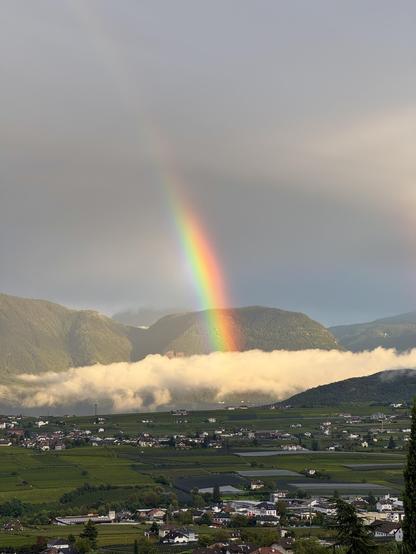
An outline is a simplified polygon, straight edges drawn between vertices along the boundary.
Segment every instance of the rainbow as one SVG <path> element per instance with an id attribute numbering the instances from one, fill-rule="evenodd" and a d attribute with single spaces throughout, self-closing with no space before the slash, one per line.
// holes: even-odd
<path id="1" fill-rule="evenodd" d="M 99 15 L 89 3 L 77 2 L 70 4 L 80 22 L 86 29 L 96 51 L 106 64 L 111 75 L 111 83 L 117 90 L 123 104 L 137 119 L 138 127 L 146 130 L 149 150 L 154 154 L 154 169 L 157 179 L 162 185 L 169 200 L 169 210 L 172 214 L 186 262 L 190 270 L 201 308 L 205 315 L 211 351 L 230 351 L 237 350 L 240 343 L 230 310 L 226 310 L 230 305 L 220 264 L 210 240 L 194 210 L 189 206 L 179 192 L 182 188 L 180 174 L 175 168 L 174 157 L 169 155 L 169 150 L 157 125 L 154 117 L 146 117 L 146 110 L 137 110 L 140 99 L 132 93 L 134 89 L 130 81 L 131 70 L 126 64 L 126 58 L 119 50 L 109 34 L 101 25 Z"/>
<path id="2" fill-rule="evenodd" d="M 201 222 L 195 213 L 177 193 L 173 194 L 173 189 L 169 188 L 169 194 L 175 223 L 185 259 L 190 270 L 201 308 L 204 312 L 211 349 L 215 351 L 233 351 L 238 350 L 239 343 L 232 316 L 229 311 L 222 309 L 230 306 L 226 292 L 225 281 L 218 258 Z"/>

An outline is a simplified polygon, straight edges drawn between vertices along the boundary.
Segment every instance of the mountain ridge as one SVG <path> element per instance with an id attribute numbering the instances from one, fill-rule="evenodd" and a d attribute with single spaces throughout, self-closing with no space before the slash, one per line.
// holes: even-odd
<path id="1" fill-rule="evenodd" d="M 295 407 L 308 407 L 335 406 L 343 404 L 377 403 L 381 404 L 397 402 L 412 402 L 416 394 L 416 370 L 408 369 L 384 370 L 368 376 L 350 378 L 311 388 L 295 395 L 275 405 L 289 405 Z"/>
<path id="2" fill-rule="evenodd" d="M 22 372 L 61 371 L 66 369 L 98 363 L 105 364 L 122 361 L 137 361 L 149 354 L 165 354 L 170 351 L 187 355 L 208 353 L 212 351 L 206 325 L 207 312 L 190 312 L 183 314 L 172 314 L 164 317 L 147 329 L 124 325 L 98 312 L 91 310 L 74 310 L 46 300 L 23 298 L 0 293 L 0 371 L 4 376 Z M 304 314 L 271 308 L 253 307 L 217 310 L 216 318 L 227 318 L 233 331 L 243 339 L 242 351 L 256 348 L 267 351 L 282 349 L 294 350 L 312 348 L 332 349 L 339 348 L 336 340 L 327 329 Z"/>
<path id="3" fill-rule="evenodd" d="M 416 347 L 416 311 L 412 311 L 406 313 L 379 319 L 369 322 L 354 324 L 333 326 L 329 328 L 331 332 L 345 349 L 357 352 L 361 351 L 370 350 L 379 347 L 390 348 L 394 348 L 399 351 L 405 351 Z"/>

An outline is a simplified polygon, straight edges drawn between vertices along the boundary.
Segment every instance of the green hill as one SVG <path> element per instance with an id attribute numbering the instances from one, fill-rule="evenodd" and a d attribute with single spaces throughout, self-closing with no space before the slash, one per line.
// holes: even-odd
<path id="1" fill-rule="evenodd" d="M 217 316 L 227 320 L 239 340 L 242 350 L 259 349 L 265 351 L 270 351 L 278 349 L 301 350 L 310 348 L 333 349 L 339 349 L 338 344 L 330 332 L 320 324 L 301 313 L 291 312 L 273 308 L 257 307 L 245 307 L 247 308 L 217 310 Z M 207 353 L 212 350 L 209 339 L 206 312 L 191 312 L 193 313 L 166 316 L 149 328 L 149 347 L 151 352 L 161 352 L 172 351 L 181 352 L 186 355 Z"/>
<path id="2" fill-rule="evenodd" d="M 48 301 L 26 299 L 0 294 L 0 373 L 12 375 L 19 372 L 59 371 L 74 366 L 90 365 L 96 363 L 106 364 L 119 361 L 136 361 L 151 353 L 165 354 L 170 351 L 179 352 L 186 355 L 209 353 L 212 349 L 208 334 L 207 318 L 210 314 L 199 312 L 166 316 L 147 329 L 142 329 L 124 325 L 96 312 L 71 310 Z M 232 310 L 218 310 L 217 319 L 226 318 L 236 334 L 241 337 L 241 350 L 256 349 L 268 351 L 279 349 L 294 350 L 312 348 L 332 349 L 338 347 L 336 340 L 328 330 L 303 314 L 268 308 L 251 307 Z M 213 332 L 219 333 L 214 327 Z"/>
<path id="3" fill-rule="evenodd" d="M 388 370 L 371 375 L 357 378 L 352 378 L 316 387 L 295 395 L 281 403 L 297 407 L 334 406 L 342 404 L 361 403 L 379 403 L 412 402 L 416 394 L 416 370 Z"/>
<path id="4" fill-rule="evenodd" d="M 372 322 L 332 327 L 330 330 L 344 348 L 353 351 L 358 351 L 371 350 L 377 347 L 394 348 L 400 351 L 404 351 L 416 347 L 416 312 L 409 312 L 409 313 L 387 318 L 379 319 Z"/>
<path id="5" fill-rule="evenodd" d="M 106 364 L 117 361 L 130 360 L 140 338 L 141 330 L 124 326 L 94 311 L 81 311 L 71 310 L 49 301 L 26 299 L 0 294 L 0 372 L 12 374 L 24 371 L 33 372 L 61 370 L 74 366 L 88 365 L 96 363 Z"/>

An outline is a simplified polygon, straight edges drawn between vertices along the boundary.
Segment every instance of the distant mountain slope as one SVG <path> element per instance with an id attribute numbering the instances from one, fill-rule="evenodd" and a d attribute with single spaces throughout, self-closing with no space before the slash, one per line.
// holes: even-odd
<path id="1" fill-rule="evenodd" d="M 108 363 L 132 359 L 132 354 L 140 340 L 141 330 L 123 326 L 96 312 L 71 310 L 49 301 L 26 299 L 0 294 L 0 371 L 12 374 L 24 371 L 35 372 L 65 369 L 72 366 L 89 365 L 95 363 Z"/>
<path id="2" fill-rule="evenodd" d="M 301 313 L 291 312 L 273 308 L 257 307 L 248 307 L 244 308 L 219 310 L 219 317 L 231 320 L 231 325 L 239 341 L 242 350 L 259 349 L 266 351 L 271 351 L 276 349 L 301 350 L 310 348 L 333 349 L 339 349 L 338 345 L 332 334 L 320 324 Z M 206 322 L 207 313 L 203 312 L 195 312 L 186 314 L 168 316 L 155 323 L 149 330 L 151 335 L 149 345 L 152 352 L 173 350 L 187 355 L 209 353 L 211 349 Z"/>
<path id="3" fill-rule="evenodd" d="M 306 407 L 321 406 L 334 406 L 346 403 L 354 403 L 371 402 L 378 403 L 412 401 L 416 394 L 416 370 L 388 370 L 368 376 L 348 379 L 325 385 L 319 386 L 298 394 L 286 400 L 282 404 L 289 404 L 297 407 L 302 406 Z"/>
<path id="4" fill-rule="evenodd" d="M 136 361 L 152 353 L 164 354 L 171 351 L 187 355 L 209 353 L 212 349 L 207 330 L 207 312 L 197 312 L 165 316 L 147 330 L 124 325 L 93 311 L 75 311 L 47 301 L 26 299 L 0 294 L 0 373 L 12 375 L 19 372 L 59 371 L 72 366 L 90 365 L 96 363 L 106 364 L 118 361 Z M 241 350 L 256 349 L 268 351 L 279 349 L 294 350 L 312 348 L 332 349 L 338 347 L 336 340 L 328 330 L 305 315 L 271 308 L 251 307 L 232 310 L 219 310 L 218 317 L 230 319 L 236 334 L 241 338 Z"/>
<path id="5" fill-rule="evenodd" d="M 152 325 L 162 318 L 173 313 L 185 312 L 187 310 L 179 309 L 180 308 L 168 310 L 145 308 L 134 310 L 128 310 L 115 313 L 112 317 L 112 319 L 123 324 L 138 327 L 148 327 Z"/>
<path id="6" fill-rule="evenodd" d="M 395 348 L 400 351 L 411 349 L 416 347 L 416 312 L 410 312 L 405 314 L 381 319 L 366 323 L 338 326 L 330 328 L 330 330 L 338 340 L 341 345 L 347 350 L 356 351 L 370 350 L 380 346 L 387 348 Z"/>

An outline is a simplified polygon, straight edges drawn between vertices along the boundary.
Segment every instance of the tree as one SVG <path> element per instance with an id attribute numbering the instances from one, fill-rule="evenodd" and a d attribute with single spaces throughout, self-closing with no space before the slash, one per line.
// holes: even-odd
<path id="1" fill-rule="evenodd" d="M 381 554 L 404 554 L 405 551 L 402 543 L 399 543 L 395 541 L 394 541 L 381 546 L 379 546 L 379 548 L 378 552 Z"/>
<path id="2" fill-rule="evenodd" d="M 176 513 L 175 519 L 182 525 L 192 524 L 193 519 L 191 510 L 182 511 L 182 510 L 177 514 Z"/>
<path id="3" fill-rule="evenodd" d="M 371 510 L 375 510 L 377 501 L 375 497 L 372 492 L 373 491 L 370 491 L 368 496 L 367 499 L 369 506 Z"/>
<path id="4" fill-rule="evenodd" d="M 0 516 L 7 517 L 21 517 L 24 512 L 24 505 L 20 499 L 13 498 L 0 505 Z"/>
<path id="5" fill-rule="evenodd" d="M 198 542 L 199 546 L 203 547 L 207 547 L 212 541 L 211 537 L 208 535 L 200 535 L 199 538 Z"/>
<path id="6" fill-rule="evenodd" d="M 287 520 L 288 522 L 287 515 L 287 505 L 285 501 L 281 499 L 276 503 L 277 510 L 280 516 L 280 524 L 283 525 L 287 525 Z"/>
<path id="7" fill-rule="evenodd" d="M 98 532 L 96 527 L 94 523 L 90 520 L 88 520 L 88 521 L 85 525 L 83 530 L 80 534 L 80 538 L 87 540 L 90 544 L 91 548 L 89 549 L 96 549 L 97 545 L 97 540 Z"/>
<path id="8" fill-rule="evenodd" d="M 214 503 L 218 503 L 221 502 L 221 498 L 220 489 L 219 485 L 215 485 L 213 488 L 213 501 Z"/>
<path id="9" fill-rule="evenodd" d="M 199 521 L 200 524 L 203 525 L 211 525 L 212 523 L 212 517 L 209 512 L 204 512 L 201 517 Z"/>
<path id="10" fill-rule="evenodd" d="M 337 508 L 336 520 L 337 528 L 337 543 L 338 545 L 347 547 L 347 554 L 365 554 L 374 552 L 376 548 L 372 535 L 367 526 L 365 526 L 362 520 L 357 514 L 354 506 L 338 498 L 336 502 Z"/>
<path id="11" fill-rule="evenodd" d="M 229 533 L 224 529 L 216 529 L 212 535 L 212 541 L 210 541 L 216 543 L 223 542 L 227 542 L 229 539 Z"/>
<path id="12" fill-rule="evenodd" d="M 270 528 L 268 529 L 246 529 L 241 529 L 241 536 L 242 540 L 246 541 L 253 544 L 260 546 L 260 547 L 269 546 L 277 541 L 280 537 L 280 533 L 275 529 Z"/>
<path id="13" fill-rule="evenodd" d="M 148 539 L 142 538 L 137 541 L 137 545 L 139 554 L 155 554 L 157 551 L 156 546 L 151 542 Z"/>
<path id="14" fill-rule="evenodd" d="M 201 508 L 205 505 L 205 501 L 202 495 L 198 494 L 193 494 L 192 497 L 192 506 L 195 508 Z"/>
<path id="15" fill-rule="evenodd" d="M 230 524 L 230 527 L 237 528 L 245 527 L 249 525 L 249 518 L 246 516 L 242 514 L 237 513 L 236 515 L 232 516 Z"/>
<path id="16" fill-rule="evenodd" d="M 133 554 L 139 554 L 138 546 L 138 542 L 136 538 L 134 542 Z"/>
<path id="17" fill-rule="evenodd" d="M 390 436 L 390 438 L 388 444 L 388 449 L 395 449 L 396 447 L 396 443 L 393 437 L 394 436 Z"/>
<path id="18" fill-rule="evenodd" d="M 312 519 L 312 524 L 315 526 L 323 527 L 325 525 L 326 519 L 325 515 L 321 512 L 318 512 Z"/>
<path id="19" fill-rule="evenodd" d="M 404 509 L 405 515 L 403 523 L 403 545 L 406 552 L 416 552 L 416 398 L 413 403 L 412 414 L 412 418 L 411 431 L 408 448 L 407 461 L 404 473 L 405 488 L 404 493 Z"/>
<path id="20" fill-rule="evenodd" d="M 325 546 L 321 546 L 318 541 L 314 538 L 309 538 L 305 539 L 296 540 L 294 544 L 294 554 L 328 554 L 328 548 Z"/>
<path id="21" fill-rule="evenodd" d="M 91 551 L 92 549 L 90 541 L 87 539 L 79 537 L 76 541 L 75 546 L 75 550 L 80 554 L 86 554 L 86 553 Z"/>

